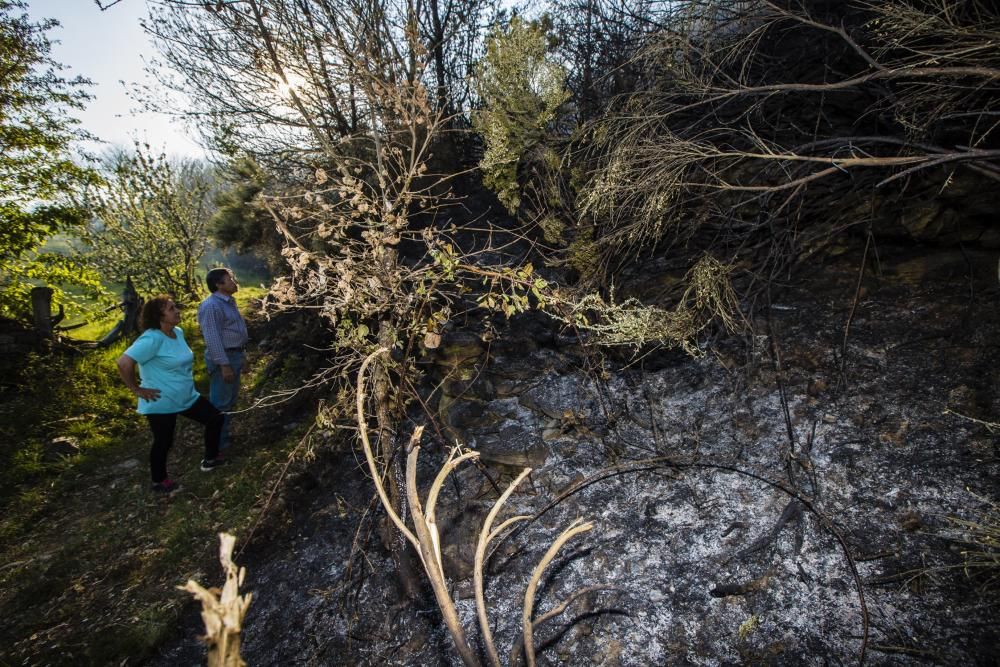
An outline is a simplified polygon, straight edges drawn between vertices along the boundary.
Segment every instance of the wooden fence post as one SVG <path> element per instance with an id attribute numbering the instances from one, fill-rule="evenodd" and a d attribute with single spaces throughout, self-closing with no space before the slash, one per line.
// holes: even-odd
<path id="1" fill-rule="evenodd" d="M 51 311 L 51 304 L 53 293 L 51 288 L 44 286 L 32 287 L 31 294 L 31 298 L 34 327 L 37 332 L 44 338 L 51 338 L 53 333 L 53 325 Z"/>

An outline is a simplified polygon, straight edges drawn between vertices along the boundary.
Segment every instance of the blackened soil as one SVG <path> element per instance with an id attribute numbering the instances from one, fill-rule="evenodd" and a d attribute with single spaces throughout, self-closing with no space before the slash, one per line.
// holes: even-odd
<path id="1" fill-rule="evenodd" d="M 852 664 L 997 664 L 1000 597 L 987 580 L 997 569 L 976 574 L 963 568 L 974 535 L 955 519 L 982 523 L 999 497 L 998 431 L 987 424 L 1000 421 L 1000 301 L 995 253 L 878 246 L 859 281 L 860 249 L 804 268 L 789 287 L 775 285 L 753 316 L 754 331 L 718 342 L 701 360 L 670 353 L 637 358 L 588 353 L 550 334 L 543 344 L 526 338 L 538 321 L 515 322 L 506 342 L 481 359 L 466 399 L 440 408 L 442 424 L 478 450 L 493 478 L 503 485 L 525 464 L 536 468 L 502 515 L 545 513 L 501 544 L 488 569 L 486 586 L 496 644 L 504 656 L 519 634 L 521 599 L 528 576 L 555 536 L 577 516 L 593 521 L 595 529 L 571 541 L 548 571 L 536 600 L 537 615 L 584 586 L 609 583 L 617 590 L 581 596 L 565 612 L 536 631 L 539 664 L 585 665 Z M 244 631 L 243 657 L 253 665 L 459 664 L 429 593 L 402 595 L 369 483 L 356 454 L 334 438 L 288 487 L 276 517 L 240 558 L 255 598 Z M 476 642 L 469 545 L 496 495 L 482 473 L 471 466 L 459 470 L 439 502 L 444 556 L 461 617 Z M 202 659 L 195 609 L 181 639 L 165 649 L 153 664 L 198 664 Z M 446 454 L 431 445 L 423 455 L 425 479 Z"/>

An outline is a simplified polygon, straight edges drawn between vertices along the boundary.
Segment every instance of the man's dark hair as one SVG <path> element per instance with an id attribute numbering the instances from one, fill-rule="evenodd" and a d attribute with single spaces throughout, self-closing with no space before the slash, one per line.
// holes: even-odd
<path id="1" fill-rule="evenodd" d="M 141 311 L 140 322 L 142 330 L 159 329 L 164 307 L 174 298 L 167 294 L 160 294 L 155 297 L 145 302 Z"/>
<path id="2" fill-rule="evenodd" d="M 213 293 L 217 290 L 219 284 L 226 275 L 230 273 L 229 269 L 225 268 L 216 268 L 209 271 L 206 276 L 206 280 L 207 286 L 210 292 Z"/>

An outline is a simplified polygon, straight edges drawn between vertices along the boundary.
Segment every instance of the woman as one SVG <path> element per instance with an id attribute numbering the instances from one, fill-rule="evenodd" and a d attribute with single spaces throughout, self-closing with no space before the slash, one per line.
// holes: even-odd
<path id="1" fill-rule="evenodd" d="M 142 335 L 118 358 L 117 365 L 122 379 L 129 390 L 139 398 L 137 411 L 147 417 L 153 434 L 153 443 L 150 456 L 153 492 L 171 493 L 179 488 L 178 484 L 168 478 L 166 467 L 167 454 L 173 443 L 177 415 L 182 415 L 205 425 L 205 457 L 201 463 L 201 471 L 209 471 L 224 463 L 217 457 L 224 415 L 196 391 L 192 374 L 193 352 L 187 344 L 180 326 L 180 312 L 173 300 L 167 295 L 160 295 L 144 304 L 141 315 Z M 135 371 L 138 364 L 142 383 L 137 383 Z"/>

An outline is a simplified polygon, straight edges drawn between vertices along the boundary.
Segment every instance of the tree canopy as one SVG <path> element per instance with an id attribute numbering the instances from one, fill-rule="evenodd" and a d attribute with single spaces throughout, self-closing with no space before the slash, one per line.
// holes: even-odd
<path id="1" fill-rule="evenodd" d="M 58 23 L 52 20 L 32 22 L 24 12 L 24 2 L 0 0 L 0 314 L 10 316 L 23 314 L 32 279 L 53 283 L 77 282 L 93 289 L 99 288 L 96 278 L 70 257 L 38 252 L 43 243 L 55 233 L 81 224 L 87 216 L 72 196 L 82 184 L 95 178 L 92 171 L 73 162 L 69 154 L 71 141 L 84 136 L 70 112 L 83 106 L 88 97 L 86 90 L 87 80 L 80 78 L 67 79 L 60 74 L 62 67 L 50 58 L 51 44 L 45 33 Z"/>
<path id="2" fill-rule="evenodd" d="M 137 144 L 134 151 L 116 151 L 106 160 L 103 171 L 104 181 L 94 192 L 94 211 L 96 218 L 88 229 L 87 238 L 91 248 L 89 260 L 106 279 L 123 282 L 130 276 L 142 292 L 172 292 L 180 298 L 196 296 L 199 290 L 196 272 L 208 242 L 208 222 L 214 210 L 213 198 L 216 182 L 213 170 L 202 162 L 194 160 L 170 160 L 163 154 L 155 154 L 147 144 Z"/>

